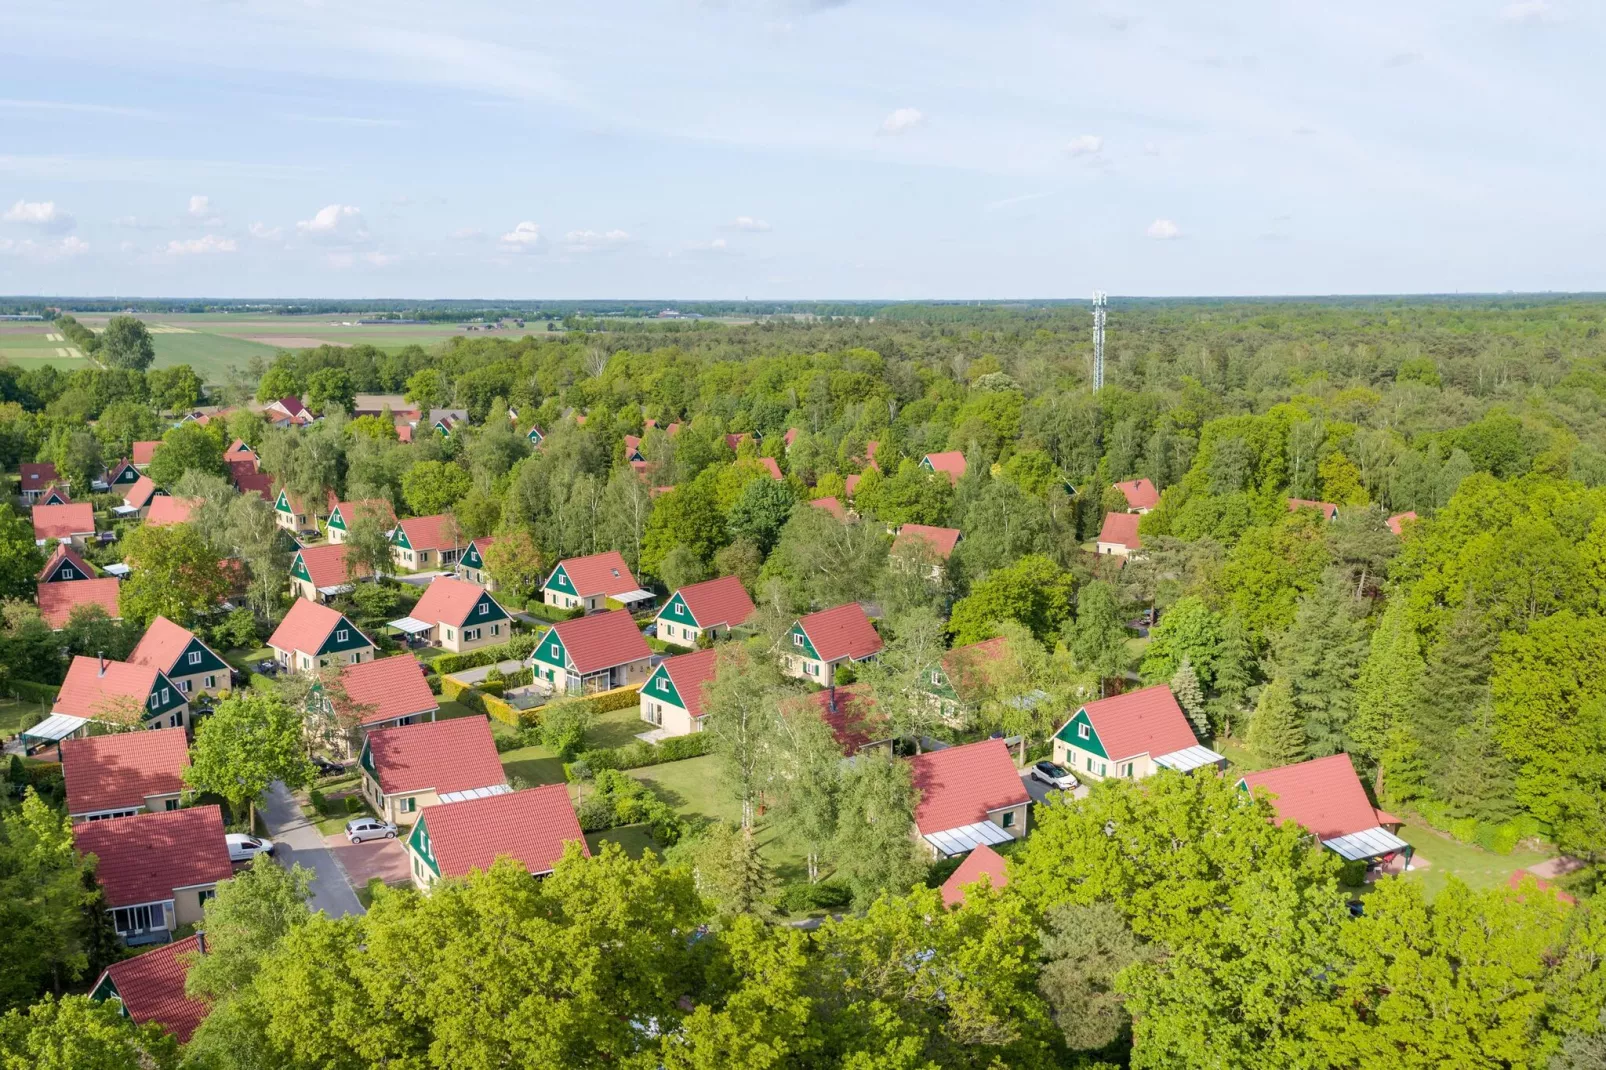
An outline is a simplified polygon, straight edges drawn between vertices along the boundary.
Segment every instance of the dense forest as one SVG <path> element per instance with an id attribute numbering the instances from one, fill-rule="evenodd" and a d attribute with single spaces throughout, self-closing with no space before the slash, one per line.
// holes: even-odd
<path id="1" fill-rule="evenodd" d="M 900 727 L 945 734 L 904 696 L 948 646 L 1009 637 L 1009 685 L 971 696 L 963 739 L 999 732 L 1043 740 L 1086 698 L 1147 682 L 1169 682 L 1205 737 L 1267 766 L 1347 753 L 1378 803 L 1495 854 L 1538 843 L 1583 863 L 1564 883 L 1576 907 L 1539 892 L 1382 881 L 1351 919 L 1341 865 L 1219 778 L 1168 775 L 1036 807 L 1030 837 L 1008 849 L 1010 884 L 944 912 L 929 874 L 881 839 L 846 837 L 839 815 L 910 806 L 870 768 L 778 771 L 836 786 L 808 803 L 753 786 L 737 740 L 716 740 L 734 784 L 816 839 L 852 907 L 812 933 L 774 922 L 774 876 L 742 838 L 642 859 L 572 856 L 539 885 L 502 868 L 431 895 L 382 894 L 367 917 L 333 921 L 281 909 L 306 891 L 264 865 L 220 893 L 214 950 L 191 978 L 216 1008 L 184 1054 L 67 997 L 0 1018 L 0 1052 L 80 1029 L 152 1064 L 215 1067 L 509 1066 L 844 1067 L 1598 1067 L 1606 1064 L 1606 912 L 1597 907 L 1606 839 L 1606 300 L 1509 299 L 1115 303 L 1103 391 L 1092 393 L 1087 309 L 1074 304 L 900 305 L 729 324 L 608 322 L 601 309 L 561 308 L 581 330 L 514 338 L 454 337 L 436 350 L 332 346 L 286 353 L 217 384 L 133 355 L 74 373 L 0 366 L 0 464 L 45 460 L 84 485 L 141 441 L 160 438 L 151 478 L 207 502 L 206 553 L 240 558 L 251 581 L 243 610 L 215 626 L 261 631 L 283 610 L 286 558 L 259 499 L 233 493 L 220 456 L 234 437 L 254 446 L 275 483 L 306 500 L 384 498 L 403 516 L 450 512 L 464 536 L 512 535 L 492 569 L 513 601 L 533 597 L 556 560 L 612 548 L 663 591 L 716 575 L 737 574 L 759 603 L 758 642 L 801 613 L 857 599 L 875 603 L 887 650 L 858 680 Z M 57 683 L 65 664 L 27 605 L 39 563 L 24 516 L 2 520 L 0 667 L 8 679 Z M 1144 552 L 1123 565 L 1089 552 L 1106 514 L 1128 507 L 1114 483 L 1144 477 L 1161 493 L 1140 524 Z M 40 814 L 0 813 L 0 910 L 41 871 Z M 467 429 L 401 442 L 390 413 L 351 416 L 357 394 L 401 394 L 410 408 L 467 410 Z M 889 561 L 890 532 L 907 522 L 951 526 L 964 534 L 947 567 L 933 576 Z M 305 429 L 273 430 L 245 406 L 293 394 L 325 418 Z M 778 687 L 755 668 L 712 689 L 715 705 Z M 36 954 L 7 998 L 25 1004 L 54 961 Z M 965 475 L 952 482 L 919 464 L 941 450 L 965 454 Z M 80 622 L 68 652 L 108 642 L 110 622 Z M 1158 619 L 1135 658 L 1127 625 L 1148 610 Z M 205 402 L 227 409 L 205 426 L 171 419 Z M 844 519 L 806 503 L 829 497 L 852 507 Z M 1050 698 L 1031 707 L 1005 700 L 1032 687 Z M 1336 521 L 1288 499 L 1336 504 Z M 180 616 L 166 589 L 146 595 Z"/>

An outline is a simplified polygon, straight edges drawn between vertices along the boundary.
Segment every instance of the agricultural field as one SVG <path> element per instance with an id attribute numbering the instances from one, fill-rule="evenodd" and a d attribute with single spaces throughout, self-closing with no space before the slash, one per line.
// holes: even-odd
<path id="1" fill-rule="evenodd" d="M 53 324 L 45 322 L 12 322 L 0 324 L 0 358 L 25 369 L 45 364 L 53 364 L 68 370 L 86 365 L 84 355 L 56 331 Z"/>

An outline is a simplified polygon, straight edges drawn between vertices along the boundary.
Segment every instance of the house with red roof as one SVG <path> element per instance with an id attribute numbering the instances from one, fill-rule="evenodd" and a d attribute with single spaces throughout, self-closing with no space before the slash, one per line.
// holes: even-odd
<path id="1" fill-rule="evenodd" d="M 156 497 L 167 496 L 168 492 L 160 488 L 147 476 L 141 475 L 135 483 L 130 486 L 124 495 L 124 504 L 113 511 L 120 517 L 136 516 L 143 518 L 147 515 L 153 501 Z"/>
<path id="2" fill-rule="evenodd" d="M 287 669 L 310 672 L 331 665 L 354 664 L 375 659 L 375 645 L 338 611 L 301 597 L 294 601 L 289 612 L 280 623 L 268 642 L 281 666 Z"/>
<path id="3" fill-rule="evenodd" d="M 584 607 L 585 612 L 594 613 L 607 609 L 609 600 L 620 604 L 632 612 L 650 606 L 654 599 L 652 592 L 643 589 L 618 551 L 609 551 L 600 554 L 561 560 L 542 586 L 544 604 L 566 609 Z"/>
<path id="4" fill-rule="evenodd" d="M 775 458 L 771 457 L 760 457 L 758 461 L 774 481 L 780 482 L 784 481 L 784 476 Z"/>
<path id="5" fill-rule="evenodd" d="M 97 571 L 83 559 L 70 545 L 59 543 L 36 578 L 37 584 L 45 584 L 95 579 Z"/>
<path id="6" fill-rule="evenodd" d="M 174 929 L 202 921 L 204 902 L 211 897 L 219 883 L 233 876 L 219 806 L 210 805 L 82 823 L 73 826 L 74 844 L 79 853 L 97 857 L 96 873 L 115 930 L 127 945 L 166 942 Z"/>
<path id="7" fill-rule="evenodd" d="M 1030 797 L 1010 751 L 1001 738 L 990 739 L 928 752 L 911 757 L 911 778 L 919 799 L 915 812 L 915 833 L 936 859 L 963 854 L 983 844 L 995 845 L 1026 836 Z"/>
<path id="8" fill-rule="evenodd" d="M 156 616 L 129 657 L 129 663 L 159 668 L 188 698 L 200 693 L 215 695 L 231 688 L 231 668 L 223 659 L 197 636 L 164 616 Z"/>
<path id="9" fill-rule="evenodd" d="M 483 536 L 469 542 L 458 562 L 458 570 L 462 578 L 479 585 L 490 591 L 495 591 L 498 585 L 489 573 L 485 561 L 485 552 L 496 540 L 496 536 Z"/>
<path id="10" fill-rule="evenodd" d="M 41 505 L 62 505 L 71 504 L 71 499 L 65 485 L 60 483 L 52 483 L 38 498 L 35 503 Z"/>
<path id="11" fill-rule="evenodd" d="M 624 449 L 624 459 L 626 463 L 644 462 L 645 458 L 640 449 L 642 437 L 634 435 L 624 435 L 623 439 Z"/>
<path id="12" fill-rule="evenodd" d="M 156 449 L 162 445 L 162 439 L 136 441 L 132 443 L 131 452 L 132 463 L 139 471 L 144 471 L 152 462 Z"/>
<path id="13" fill-rule="evenodd" d="M 673 656 L 654 667 L 640 691 L 640 711 L 642 720 L 655 727 L 649 734 L 654 739 L 687 735 L 701 730 L 705 713 L 703 689 L 715 676 L 717 652 L 711 649 Z"/>
<path id="14" fill-rule="evenodd" d="M 396 526 L 395 512 L 389 501 L 382 499 L 365 499 L 355 501 L 335 502 L 329 512 L 326 528 L 326 537 L 330 543 L 338 544 L 344 542 L 348 535 L 350 526 L 360 516 L 376 516 L 388 531 Z"/>
<path id="15" fill-rule="evenodd" d="M 535 683 L 550 693 L 590 694 L 644 683 L 651 667 L 651 652 L 629 613 L 623 610 L 608 611 L 560 622 L 546 632 L 530 656 Z"/>
<path id="16" fill-rule="evenodd" d="M 367 734 L 374 730 L 434 721 L 440 703 L 431 690 L 421 665 L 412 655 L 404 654 L 343 666 L 339 674 L 339 697 L 328 696 L 321 683 L 314 686 L 307 703 L 309 734 L 327 750 L 343 758 L 359 752 Z"/>
<path id="17" fill-rule="evenodd" d="M 234 463 L 248 460 L 254 464 L 258 459 L 258 454 L 253 448 L 241 439 L 235 438 L 224 452 L 225 463 Z"/>
<path id="18" fill-rule="evenodd" d="M 801 433 L 800 429 L 794 427 L 786 430 L 783 436 L 783 444 L 789 450 L 794 443 L 797 437 Z"/>
<path id="19" fill-rule="evenodd" d="M 956 484 L 967 472 L 967 462 L 963 451 L 946 451 L 927 454 L 921 459 L 919 467 L 931 473 L 939 473 L 945 475 L 951 484 Z"/>
<path id="20" fill-rule="evenodd" d="M 184 693 L 160 668 L 78 654 L 72 661 L 50 712 L 89 721 L 98 721 L 125 727 L 134 724 L 144 728 L 171 727 L 189 727 L 189 705 Z"/>
<path id="21" fill-rule="evenodd" d="M 178 809 L 184 790 L 183 772 L 189 763 L 187 735 L 182 728 L 164 728 L 152 731 L 127 732 L 63 740 L 60 749 L 69 817 L 73 821 L 93 821 L 131 816 L 141 812 L 164 812 Z"/>
<path id="22" fill-rule="evenodd" d="M 565 784 L 551 784 L 515 792 L 470 799 L 429 807 L 415 824 L 406 841 L 415 886 L 424 891 L 440 880 L 466 877 L 474 871 L 487 871 L 498 858 L 509 857 L 537 877 L 550 874 L 570 841 L 578 844 L 582 856 L 590 854 Z"/>
<path id="23" fill-rule="evenodd" d="M 271 402 L 264 407 L 263 416 L 275 428 L 301 427 L 309 425 L 314 421 L 314 417 L 298 397 L 288 396 Z"/>
<path id="24" fill-rule="evenodd" d="M 60 477 L 53 462 L 30 462 L 19 464 L 20 479 L 19 483 L 20 493 L 25 503 L 32 505 L 52 485 L 68 486 L 69 484 Z"/>
<path id="25" fill-rule="evenodd" d="M 844 494 L 849 500 L 853 499 L 856 493 L 857 487 L 862 479 L 862 475 L 858 473 L 852 473 L 845 477 L 844 482 Z"/>
<path id="26" fill-rule="evenodd" d="M 730 629 L 745 623 L 755 611 L 755 605 L 738 576 L 731 575 L 689 585 L 678 589 L 659 612 L 656 619 L 656 636 L 666 643 L 693 649 L 705 634 L 712 639 L 728 635 Z"/>
<path id="27" fill-rule="evenodd" d="M 1324 846 L 1348 861 L 1364 861 L 1369 866 L 1386 864 L 1401 855 L 1408 869 L 1414 848 L 1397 835 L 1402 819 L 1373 806 L 1347 755 L 1342 753 L 1291 765 L 1249 773 L 1239 779 L 1237 786 L 1242 791 L 1263 793 L 1270 799 L 1279 825 L 1292 821 L 1310 833 Z"/>
<path id="28" fill-rule="evenodd" d="M 441 575 L 432 581 L 409 614 L 413 621 L 429 626 L 427 632 L 412 632 L 416 636 L 426 636 L 429 642 L 453 653 L 461 653 L 507 641 L 511 628 L 511 617 L 481 585 Z"/>
<path id="29" fill-rule="evenodd" d="M 1314 509 L 1330 522 L 1336 520 L 1338 515 L 1338 506 L 1333 503 L 1311 500 L 1291 498 L 1286 500 L 1289 512 L 1296 512 L 1302 509 Z"/>
<path id="30" fill-rule="evenodd" d="M 724 436 L 724 441 L 728 448 L 734 452 L 739 451 L 744 444 L 753 441 L 753 436 L 747 433 L 729 433 Z"/>
<path id="31" fill-rule="evenodd" d="M 1120 491 L 1126 499 L 1129 511 L 1138 514 L 1145 514 L 1159 505 L 1159 494 L 1152 482 L 1145 477 L 1113 484 L 1114 489 Z"/>
<path id="32" fill-rule="evenodd" d="M 240 494 L 255 494 L 271 505 L 275 504 L 277 500 L 273 490 L 273 481 L 270 475 L 260 471 L 254 461 L 232 461 L 228 463 L 231 483 Z M 277 521 L 278 514 L 276 510 L 275 515 Z"/>
<path id="33" fill-rule="evenodd" d="M 838 497 L 815 498 L 808 503 L 811 507 L 819 509 L 830 514 L 838 520 L 845 522 L 847 518 L 847 511 Z"/>
<path id="34" fill-rule="evenodd" d="M 74 611 L 81 606 L 91 605 L 99 607 L 107 617 L 114 620 L 121 619 L 119 582 L 115 577 L 86 578 L 81 582 L 40 583 L 36 589 L 36 600 L 42 620 L 54 630 L 59 631 L 68 624 Z M 67 571 L 72 566 L 66 566 L 61 571 Z"/>
<path id="35" fill-rule="evenodd" d="M 833 684 L 824 689 L 810 694 L 802 700 L 813 704 L 831 731 L 844 756 L 849 757 L 869 747 L 890 746 L 892 742 L 890 722 L 886 715 L 877 710 L 874 698 L 868 689 L 853 685 L 838 687 Z"/>
<path id="36" fill-rule="evenodd" d="M 359 756 L 363 794 L 385 820 L 401 825 L 417 821 L 421 808 L 511 792 L 485 716 L 475 716 L 369 730 Z"/>
<path id="37" fill-rule="evenodd" d="M 945 652 L 938 666 L 931 669 L 922 687 L 940 711 L 945 722 L 956 727 L 964 724 L 966 708 L 976 701 L 978 691 L 990 682 L 993 666 L 1007 654 L 1006 638 L 1000 636 L 953 648 Z"/>
<path id="38" fill-rule="evenodd" d="M 193 509 L 201 503 L 199 498 L 178 498 L 164 495 L 152 499 L 145 518 L 145 524 L 152 526 L 167 526 L 189 522 Z"/>
<path id="39" fill-rule="evenodd" d="M 293 596 L 317 602 L 325 602 L 330 598 L 351 590 L 354 581 L 351 572 L 352 564 L 348 562 L 348 546 L 340 541 L 302 547 L 291 560 L 290 583 Z M 366 564 L 356 566 L 356 580 L 371 579 L 374 573 Z"/>
<path id="40" fill-rule="evenodd" d="M 1106 514 L 1096 542 L 1097 553 L 1103 555 L 1128 556 L 1142 549 L 1142 542 L 1139 533 L 1139 515 L 1134 513 L 1112 513 Z"/>
<path id="41" fill-rule="evenodd" d="M 85 502 L 62 505 L 36 505 L 30 510 L 36 543 L 42 547 L 53 541 L 67 543 L 77 549 L 82 549 L 86 542 L 95 538 L 96 529 L 92 504 Z"/>
<path id="42" fill-rule="evenodd" d="M 281 487 L 274 499 L 275 520 L 278 526 L 294 535 L 305 533 L 316 534 L 318 527 L 318 516 L 310 505 L 299 496 L 290 492 L 287 488 Z"/>
<path id="43" fill-rule="evenodd" d="M 882 650 L 882 641 L 859 602 L 851 602 L 799 618 L 790 629 L 787 647 L 782 658 L 782 671 L 787 675 L 823 686 L 832 683 L 837 668 L 873 657 Z"/>
<path id="44" fill-rule="evenodd" d="M 1415 511 L 1407 511 L 1387 518 L 1386 525 L 1393 534 L 1399 537 L 1403 537 L 1407 525 L 1413 525 L 1420 519 Z"/>
<path id="45" fill-rule="evenodd" d="M 429 516 L 402 519 L 391 532 L 391 544 L 392 560 L 400 570 L 418 571 L 449 566 L 457 561 L 464 541 L 454 517 L 449 514 L 438 514 Z"/>
<path id="46" fill-rule="evenodd" d="M 1054 761 L 1085 778 L 1100 780 L 1108 778 L 1143 779 L 1165 767 L 1182 773 L 1206 766 L 1225 768 L 1226 758 L 1200 745 L 1187 718 L 1167 684 L 1160 684 L 1084 704 L 1056 733 L 1053 740 Z"/>
<path id="47" fill-rule="evenodd" d="M 959 529 L 908 523 L 900 528 L 891 548 L 890 556 L 911 569 L 923 564 L 926 577 L 933 581 L 940 581 L 945 570 L 945 566 L 961 537 Z"/>
<path id="48" fill-rule="evenodd" d="M 192 936 L 157 947 L 111 965 L 101 973 L 89 995 L 95 1003 L 113 999 L 121 1006 L 123 1015 L 136 1024 L 155 1023 L 182 1044 L 186 1043 L 210 1010 L 205 1000 L 188 998 L 185 991 L 186 977 L 195 957 L 206 951 L 204 934 L 198 932 Z"/>
<path id="49" fill-rule="evenodd" d="M 102 488 L 97 486 L 96 490 L 104 489 L 109 490 L 119 487 L 130 486 L 138 481 L 142 473 L 125 457 L 116 465 L 108 469 L 100 483 L 106 485 Z"/>
<path id="50" fill-rule="evenodd" d="M 940 891 L 944 905 L 951 909 L 963 904 L 965 900 L 965 889 L 985 880 L 995 890 L 1002 890 L 1008 883 L 1006 861 L 991 847 L 984 843 L 976 846 L 941 886 Z"/>

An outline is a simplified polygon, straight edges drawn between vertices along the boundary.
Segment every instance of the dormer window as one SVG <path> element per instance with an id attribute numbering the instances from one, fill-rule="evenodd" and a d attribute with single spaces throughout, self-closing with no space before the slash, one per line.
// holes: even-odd
<path id="1" fill-rule="evenodd" d="M 485 604 L 481 604 L 478 608 L 478 614 L 482 616 L 488 615 L 489 607 Z"/>

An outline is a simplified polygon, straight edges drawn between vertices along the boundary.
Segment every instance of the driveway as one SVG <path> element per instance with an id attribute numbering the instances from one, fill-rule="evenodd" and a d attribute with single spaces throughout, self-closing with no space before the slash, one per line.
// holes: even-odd
<path id="1" fill-rule="evenodd" d="M 472 686 L 477 685 L 487 677 L 493 668 L 499 669 L 504 675 L 510 675 L 527 667 L 527 663 L 515 660 L 509 660 L 498 663 L 494 666 L 480 666 L 461 670 L 449 673 L 452 678 Z"/>
<path id="2" fill-rule="evenodd" d="M 300 808 L 283 782 L 276 781 L 270 787 L 261 811 L 271 837 L 277 846 L 273 856 L 286 868 L 298 863 L 313 872 L 309 907 L 336 918 L 365 912 L 336 856 L 328 847 L 318 829 L 301 815 Z"/>
<path id="3" fill-rule="evenodd" d="M 354 887 L 365 887 L 376 876 L 388 885 L 407 884 L 410 880 L 409 857 L 401 839 L 372 840 L 352 845 L 344 835 L 335 834 L 325 837 L 325 844 L 331 850 Z"/>
<path id="4" fill-rule="evenodd" d="M 450 571 L 433 570 L 414 573 L 396 574 L 391 577 L 402 583 L 418 586 L 426 587 L 438 577 L 452 575 Z"/>
<path id="5" fill-rule="evenodd" d="M 1022 769 L 1020 773 L 1024 785 L 1034 804 L 1040 804 L 1044 802 L 1049 792 L 1055 790 L 1048 785 L 1030 776 L 1029 769 Z M 1076 799 L 1086 798 L 1090 791 L 1089 785 L 1083 783 L 1069 793 Z"/>

